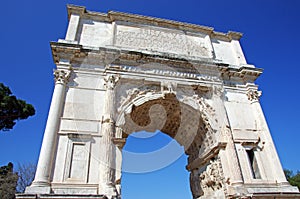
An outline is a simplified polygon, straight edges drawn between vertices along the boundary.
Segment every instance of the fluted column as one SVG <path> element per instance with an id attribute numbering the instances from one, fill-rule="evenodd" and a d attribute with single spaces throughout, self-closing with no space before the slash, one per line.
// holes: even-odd
<path id="1" fill-rule="evenodd" d="M 237 153 L 237 149 L 236 149 L 231 126 L 227 110 L 226 109 L 226 102 L 223 100 L 221 100 L 223 105 L 220 106 L 225 106 L 224 109 L 224 117 L 222 133 L 225 138 L 227 143 L 225 153 L 226 153 L 226 157 L 230 166 L 229 173 L 230 171 L 230 181 L 231 185 L 239 185 L 243 183 L 243 177 L 240 164 L 239 162 L 239 158 Z M 223 95 L 221 99 L 225 99 Z"/>
<path id="2" fill-rule="evenodd" d="M 222 132 L 223 136 L 225 139 L 226 143 L 227 143 L 225 152 L 227 161 L 229 162 L 230 167 L 227 171 L 226 173 L 230 172 L 230 181 L 232 185 L 238 185 L 243 183 L 243 177 L 239 160 L 237 152 L 234 141 L 233 134 L 231 127 L 230 122 L 226 108 L 226 104 L 225 95 L 226 91 L 221 88 L 215 87 L 215 93 L 218 97 L 216 98 L 218 99 L 215 103 L 215 107 L 222 107 L 224 108 L 218 110 L 219 114 L 220 114 L 220 118 L 223 118 L 222 125 Z M 226 160 L 221 158 L 221 162 L 222 161 L 226 162 Z M 221 103 L 218 105 L 216 104 Z"/>
<path id="3" fill-rule="evenodd" d="M 56 148 L 56 144 L 57 134 L 60 122 L 60 118 L 62 113 L 62 109 L 64 101 L 65 95 L 65 91 L 66 85 L 70 77 L 71 69 L 69 70 L 54 70 L 55 83 L 55 87 L 54 89 L 51 103 L 44 135 L 41 149 L 38 163 L 34 181 L 30 187 L 25 191 L 28 193 L 32 192 L 36 192 L 34 187 L 45 187 L 45 189 L 40 188 L 37 192 L 41 193 L 50 191 L 49 184 L 50 186 L 50 178 L 52 167 L 53 160 L 54 156 L 54 152 Z"/>
<path id="4" fill-rule="evenodd" d="M 113 140 L 115 132 L 115 123 L 114 119 L 115 103 L 115 93 L 114 89 L 120 77 L 113 75 L 109 75 L 104 78 L 106 90 L 104 102 L 103 119 L 102 124 L 101 153 L 102 151 L 101 158 L 100 167 L 101 171 L 99 189 L 100 193 L 104 194 L 108 197 L 117 196 L 115 185 L 115 160 L 116 156 L 115 152 L 115 147 L 113 143 Z"/>
<path id="5" fill-rule="evenodd" d="M 233 138 L 231 129 L 229 125 L 226 125 L 226 126 L 224 130 L 225 135 L 227 138 L 227 146 L 226 146 L 228 153 L 229 158 L 230 156 L 230 164 L 232 168 L 231 171 L 231 183 L 234 184 L 241 184 L 243 183 L 243 179 L 242 172 L 240 167 L 238 155 L 236 149 Z M 227 123 L 229 124 L 228 120 Z"/>

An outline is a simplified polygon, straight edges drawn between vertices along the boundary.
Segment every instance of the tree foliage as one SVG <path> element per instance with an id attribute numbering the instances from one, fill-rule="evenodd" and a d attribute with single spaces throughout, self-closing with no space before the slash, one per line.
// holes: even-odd
<path id="1" fill-rule="evenodd" d="M 8 163 L 8 164 L 9 165 L 0 167 L 0 198 L 3 199 L 14 199 L 15 197 L 15 193 L 18 177 L 18 175 L 17 174 L 13 172 L 13 165 L 12 163 Z"/>
<path id="2" fill-rule="evenodd" d="M 294 186 L 297 186 L 300 191 L 300 171 L 297 171 L 297 174 L 294 174 L 293 171 L 289 170 L 284 170 L 284 172 L 289 183 Z"/>
<path id="3" fill-rule="evenodd" d="M 35 110 L 33 106 L 31 104 L 27 104 L 24 100 L 17 99 L 16 96 L 12 95 L 12 94 L 11 90 L 2 83 L 0 83 L 0 130 L 7 131 L 13 128 L 13 127 L 16 123 L 16 121 L 23 119 L 27 119 L 28 117 L 33 115 L 35 114 Z"/>
<path id="4" fill-rule="evenodd" d="M 18 180 L 16 189 L 17 193 L 24 193 L 26 187 L 30 185 L 32 182 L 34 178 L 36 169 L 36 165 L 32 163 L 26 163 L 20 164 L 19 162 L 17 172 L 19 177 Z"/>

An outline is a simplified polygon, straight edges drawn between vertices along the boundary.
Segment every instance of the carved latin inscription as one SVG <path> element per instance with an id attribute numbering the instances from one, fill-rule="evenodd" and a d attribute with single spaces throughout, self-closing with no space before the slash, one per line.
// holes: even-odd
<path id="1" fill-rule="evenodd" d="M 168 32 L 146 28 L 132 28 L 128 30 L 118 30 L 115 44 L 118 46 L 123 46 L 127 47 L 147 50 L 180 54 L 191 56 L 205 57 L 209 57 L 211 53 L 207 48 L 205 44 L 204 38 L 200 37 L 196 37 L 172 32 Z"/>

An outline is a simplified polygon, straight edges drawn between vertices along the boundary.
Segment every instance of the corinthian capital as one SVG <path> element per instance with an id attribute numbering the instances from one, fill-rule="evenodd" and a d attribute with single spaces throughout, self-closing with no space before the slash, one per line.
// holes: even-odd
<path id="1" fill-rule="evenodd" d="M 67 84 L 69 80 L 71 73 L 72 69 L 71 68 L 68 70 L 54 70 L 54 78 L 56 83 L 60 83 Z"/>
<path id="2" fill-rule="evenodd" d="M 114 89 L 116 85 L 120 78 L 120 76 L 118 75 L 107 75 L 104 79 L 105 83 L 104 84 L 106 88 L 106 89 L 110 90 Z"/>
<path id="3" fill-rule="evenodd" d="M 261 91 L 253 90 L 252 89 L 247 92 L 248 100 L 253 101 L 258 101 L 262 93 Z"/>

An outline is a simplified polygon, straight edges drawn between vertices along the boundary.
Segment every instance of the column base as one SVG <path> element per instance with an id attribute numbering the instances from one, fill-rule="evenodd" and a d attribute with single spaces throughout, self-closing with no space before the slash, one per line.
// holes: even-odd
<path id="1" fill-rule="evenodd" d="M 31 185 L 27 187 L 26 186 L 25 193 L 28 194 L 50 194 L 51 192 L 51 188 L 49 183 L 48 182 L 40 181 L 33 181 Z"/>
<path id="2" fill-rule="evenodd" d="M 286 193 L 254 193 L 251 197 L 251 199 L 300 199 L 300 193 L 290 193 L 284 192 Z"/>
<path id="3" fill-rule="evenodd" d="M 287 193 L 291 193 L 300 194 L 298 189 L 296 186 L 292 186 L 288 183 L 276 184 L 269 184 L 265 183 L 265 184 L 258 185 L 254 185 L 248 184 L 250 185 L 245 185 L 245 187 L 248 193 L 257 193 L 255 194 L 264 193 L 278 193 L 282 194 Z"/>
<path id="4" fill-rule="evenodd" d="M 70 194 L 16 194 L 16 199 L 34 199 L 38 198 L 41 199 L 109 199 L 106 196 L 102 195 L 88 195 L 84 194 L 80 195 Z"/>
<path id="5" fill-rule="evenodd" d="M 267 184 L 255 185 L 251 184 L 239 186 L 228 186 L 227 189 L 227 193 L 230 197 L 231 198 L 235 198 L 256 199 L 290 199 L 294 198 L 296 199 L 300 199 L 300 193 L 297 187 L 292 186 L 287 183 L 286 184 L 278 185 Z"/>
<path id="6" fill-rule="evenodd" d="M 51 188 L 48 184 L 48 186 L 36 185 L 30 185 L 32 186 L 26 187 L 25 192 L 27 194 L 50 194 L 51 190 Z"/>
<path id="7" fill-rule="evenodd" d="M 109 185 L 105 185 L 102 189 L 102 192 L 100 188 L 100 193 L 101 193 L 106 196 L 107 196 L 108 199 L 119 199 L 121 198 L 120 193 L 119 194 L 117 188 L 113 185 L 107 184 Z"/>

